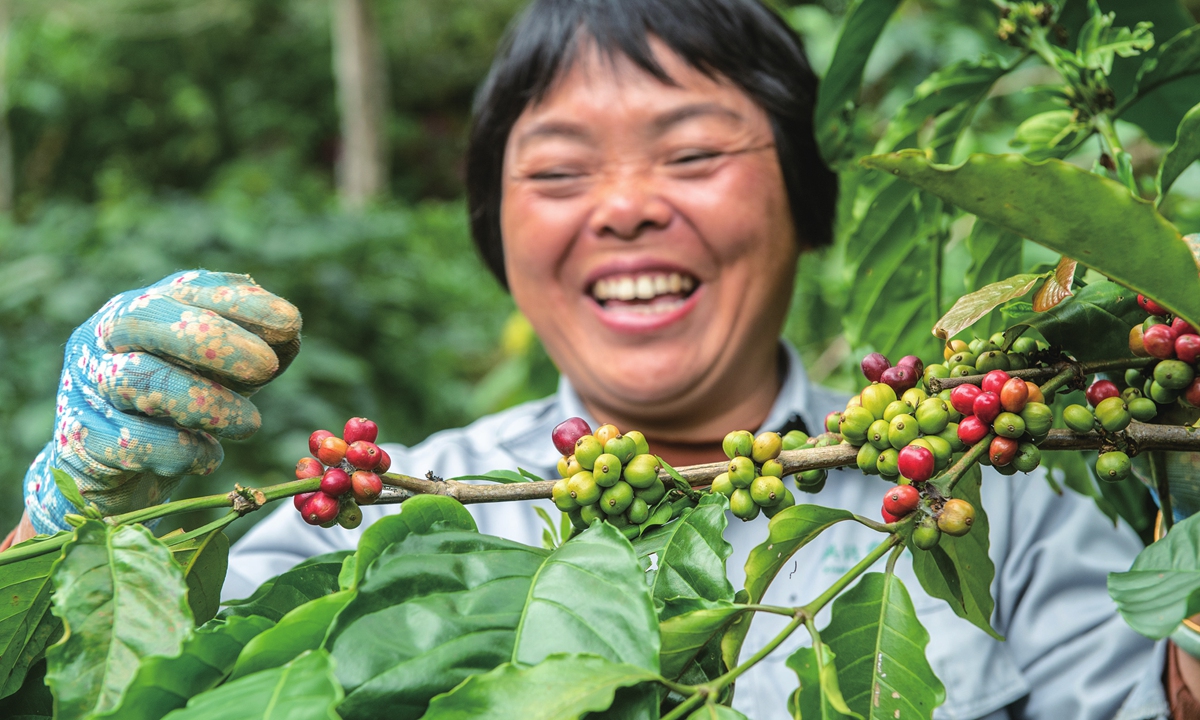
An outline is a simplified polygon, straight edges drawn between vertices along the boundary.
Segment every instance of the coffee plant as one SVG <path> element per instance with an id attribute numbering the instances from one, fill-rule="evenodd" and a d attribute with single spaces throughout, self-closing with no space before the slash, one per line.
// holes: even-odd
<path id="1" fill-rule="evenodd" d="M 881 242 L 888 232 L 941 239 L 959 217 L 972 218 L 971 241 L 1000 251 L 1026 238 L 1062 255 L 1051 270 L 996 278 L 930 320 L 941 356 L 867 354 L 860 363 L 866 386 L 816 434 L 731 431 L 722 442 L 728 462 L 672 468 L 636 430 L 566 418 L 547 439 L 561 452 L 558 480 L 510 469 L 454 479 L 394 473 L 373 421 L 353 417 L 341 434 L 316 430 L 291 482 L 178 501 L 107 518 L 85 503 L 70 475 L 55 475 L 61 491 L 78 506 L 69 531 L 35 538 L 0 553 L 0 694 L 8 716 L 69 718 L 414 718 L 743 717 L 729 707 L 738 679 L 802 627 L 811 640 L 786 661 L 798 676 L 787 710 L 795 717 L 929 718 L 946 693 L 923 655 L 928 640 L 894 564 L 907 551 L 922 589 L 992 636 L 987 514 L 980 500 L 981 464 L 1003 475 L 1032 472 L 1055 457 L 1085 458 L 1102 484 L 1148 483 L 1162 509 L 1160 533 L 1127 571 L 1110 576 L 1109 591 L 1129 625 L 1150 638 L 1166 637 L 1196 607 L 1200 592 L 1200 519 L 1176 519 L 1166 467 L 1168 453 L 1200 450 L 1200 269 L 1200 239 L 1182 236 L 1157 208 L 1174 181 L 1200 154 L 1200 104 L 1185 116 L 1150 189 L 1139 185 L 1113 123 L 1134 100 L 1117 101 L 1108 81 L 1115 58 L 1143 57 L 1133 97 L 1200 70 L 1200 28 L 1158 41 L 1147 24 L 1120 28 L 1093 4 L 1073 50 L 1064 48 L 1054 6 L 1025 2 L 1004 5 L 997 33 L 1021 52 L 1009 63 L 988 57 L 937 71 L 903 104 L 863 167 L 880 171 L 863 189 L 867 211 L 853 240 L 895 265 L 910 262 L 908 249 Z M 354 528 L 363 503 L 403 503 L 401 510 L 365 528 L 356 550 L 315 557 L 264 583 L 248 599 L 219 603 L 229 547 L 222 529 L 241 516 L 289 496 L 307 523 Z M 1044 88 L 1063 108 L 1028 118 L 1016 132 L 1025 155 L 972 155 L 956 165 L 942 164 L 991 87 L 1020 64 L 1039 61 L 1056 71 L 1062 83 Z M 817 109 L 818 133 L 832 162 L 842 162 L 866 57 L 896 0 L 863 0 L 849 12 Z M 846 521 L 879 531 L 880 543 L 829 587 L 794 608 L 761 604 L 776 573 L 821 532 Z M 547 528 L 545 548 L 480 534 L 464 504 L 550 498 L 563 514 Z M 833 468 L 851 468 L 892 479 L 877 520 L 815 503 Z M 735 592 L 725 573 L 727 512 L 745 522 L 767 522 L 768 539 L 748 554 L 745 588 Z M 226 508 L 226 515 L 195 530 L 154 536 L 152 520 L 202 508 Z M 751 621 L 760 612 L 789 618 L 779 635 L 760 647 L 743 647 Z M 1093 138 L 1100 156 L 1090 171 L 1062 160 Z M 923 322 L 916 306 L 896 333 Z M 868 279 L 859 289 L 865 298 L 883 292 Z M 818 630 L 815 617 L 829 605 L 832 619 Z"/>

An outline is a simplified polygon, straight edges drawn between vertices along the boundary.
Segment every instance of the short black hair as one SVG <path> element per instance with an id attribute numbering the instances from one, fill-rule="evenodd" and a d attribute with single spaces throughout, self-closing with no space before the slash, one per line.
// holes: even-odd
<path id="1" fill-rule="evenodd" d="M 823 161 L 812 131 L 818 81 L 805 56 L 802 41 L 780 17 L 758 0 L 533 0 L 510 26 L 476 100 L 466 160 L 468 203 L 473 238 L 488 268 L 507 288 L 500 224 L 501 187 L 505 147 L 512 128 L 529 103 L 540 101 L 560 74 L 574 61 L 581 35 L 590 38 L 603 53 L 627 56 L 633 63 L 665 83 L 675 84 L 653 56 L 648 37 L 655 36 L 690 65 L 709 76 L 726 78 L 764 108 L 770 120 L 798 241 L 808 248 L 830 244 L 838 189 L 836 176 Z"/>

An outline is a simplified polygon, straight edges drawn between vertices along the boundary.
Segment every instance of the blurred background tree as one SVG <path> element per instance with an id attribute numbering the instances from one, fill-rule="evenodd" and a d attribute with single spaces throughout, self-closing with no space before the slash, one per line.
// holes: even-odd
<path id="1" fill-rule="evenodd" d="M 0 434 L 0 526 L 11 526 L 20 515 L 20 479 L 28 462 L 49 437 L 63 342 L 71 331 L 111 295 L 189 266 L 243 272 L 299 305 L 305 317 L 304 350 L 287 374 L 254 399 L 263 411 L 264 429 L 250 441 L 226 444 L 227 461 L 214 476 L 186 480 L 182 492 L 191 494 L 284 480 L 314 427 L 338 428 L 352 413 L 377 417 L 387 439 L 411 444 L 436 431 L 553 391 L 558 376 L 527 325 L 473 255 L 462 200 L 462 157 L 472 97 L 504 29 L 524 0 L 0 0 Z M 869 150 L 902 100 L 934 69 L 988 52 L 1009 58 L 1013 50 L 996 39 L 997 5 L 987 0 L 905 0 L 870 58 L 850 142 Z M 853 356 L 890 340 L 862 333 L 849 307 L 858 265 L 845 258 L 845 222 L 837 245 L 802 261 L 787 332 L 819 381 L 847 388 L 855 382 Z M 958 151 L 1006 151 L 1016 123 L 1050 101 L 1024 91 L 1045 68 L 1031 66 L 983 104 Z M 1145 169 L 1173 138 L 1163 134 L 1200 95 L 1197 84 L 1177 83 L 1155 101 L 1137 105 L 1119 130 Z M 804 37 L 818 73 L 828 65 L 847 4 L 840 0 L 796 4 L 777 0 L 776 7 Z M 1114 0 L 1100 5 L 1116 11 L 1119 26 L 1152 19 L 1163 40 L 1194 21 L 1200 0 Z M 1184 229 L 1200 231 L 1200 169 L 1194 167 L 1178 181 L 1165 211 Z M 963 228 L 952 228 L 942 271 L 955 295 L 975 281 Z M 843 170 L 843 219 L 852 217 L 860 173 Z M 1064 21 L 1083 15 L 1084 0 L 1065 0 Z M 900 278 L 891 292 L 903 296 L 914 279 Z"/>

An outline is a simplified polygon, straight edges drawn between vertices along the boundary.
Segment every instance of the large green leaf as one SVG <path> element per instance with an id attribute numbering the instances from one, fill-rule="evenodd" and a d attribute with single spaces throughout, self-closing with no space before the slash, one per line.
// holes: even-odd
<path id="1" fill-rule="evenodd" d="M 285 666 L 252 674 L 196 696 L 189 701 L 186 708 L 175 711 L 166 716 L 170 720 L 339 720 L 334 709 L 344 694 L 333 675 L 330 658 L 324 650 L 318 650 L 305 653 Z"/>
<path id="2" fill-rule="evenodd" d="M 1190 165 L 1200 158 L 1200 104 L 1197 104 L 1184 116 L 1179 125 L 1174 143 L 1164 154 L 1156 180 L 1158 192 L 1158 203 L 1160 204 L 1174 182 Z"/>
<path id="3" fill-rule="evenodd" d="M 995 575 L 995 567 L 989 555 L 989 522 L 980 497 L 982 472 L 977 464 L 965 474 L 955 487 L 953 497 L 965 500 L 975 508 L 976 514 L 971 530 L 967 535 L 955 538 L 943 532 L 938 546 L 930 551 L 922 551 L 912 546 L 911 537 L 906 539 L 913 556 L 913 569 L 922 586 L 928 594 L 946 601 L 957 615 L 971 622 L 995 638 L 1004 640 L 991 626 L 990 621 L 994 606 L 990 585 Z"/>
<path id="4" fill-rule="evenodd" d="M 1003 304 L 1021 297 L 1030 292 L 1038 281 L 1046 276 L 1033 274 L 1019 274 L 993 283 L 960 297 L 947 313 L 933 326 L 932 333 L 941 340 L 948 340 Z"/>
<path id="5" fill-rule="evenodd" d="M 1108 574 L 1108 590 L 1125 620 L 1135 631 L 1155 639 L 1166 637 L 1177 628 L 1182 620 L 1200 611 L 1200 515 L 1194 515 L 1176 524 L 1166 536 L 1143 549 L 1134 562 L 1129 571 Z"/>
<path id="6" fill-rule="evenodd" d="M 896 175 L 969 212 L 1077 260 L 1136 291 L 1147 294 L 1192 323 L 1200 322 L 1200 276 L 1194 258 L 1177 230 L 1153 208 L 1153 204 L 1131 195 L 1123 185 L 1054 158 L 1034 163 L 1018 155 L 973 155 L 958 166 L 932 164 L 920 150 L 865 157 L 861 163 Z"/>
<path id="7" fill-rule="evenodd" d="M 188 587 L 188 601 L 196 623 L 201 624 L 215 617 L 220 607 L 220 597 L 228 566 L 229 539 L 222 531 L 218 530 L 171 547 L 172 556 L 183 568 Z"/>
<path id="8" fill-rule="evenodd" d="M 405 538 L 411 533 L 428 533 L 436 527 L 452 528 L 465 531 L 475 531 L 477 527 L 473 518 L 463 505 L 451 498 L 423 493 L 402 503 L 400 514 L 387 516 L 371 524 L 363 533 L 359 541 L 356 554 L 354 588 L 361 583 L 370 565 L 386 547 Z"/>
<path id="9" fill-rule="evenodd" d="M 833 649 L 841 689 L 850 708 L 869 720 L 893 720 L 897 717 L 929 720 L 935 708 L 945 700 L 945 691 L 924 655 L 930 637 L 917 618 L 909 596 L 899 579 L 891 574 L 867 573 L 849 590 L 834 600 L 830 624 L 820 633 L 825 643 Z"/>
<path id="10" fill-rule="evenodd" d="M 724 497 L 715 493 L 704 497 L 694 510 L 682 514 L 676 521 L 642 536 L 634 542 L 636 556 L 649 564 L 648 557 L 655 555 L 655 568 L 646 573 L 655 606 L 661 612 L 668 598 L 699 598 L 712 601 L 733 601 L 734 590 L 727 577 L 725 563 L 733 549 L 722 537 L 728 521 L 725 513 L 726 501 Z"/>
<path id="11" fill-rule="evenodd" d="M 286 664 L 307 650 L 315 650 L 321 646 L 336 616 L 354 597 L 354 590 L 343 590 L 305 603 L 284 615 L 277 624 L 249 641 L 237 658 L 230 677 L 236 679 L 252 673 Z"/>
<path id="12" fill-rule="evenodd" d="M 533 577 L 549 553 L 500 538 L 467 531 L 449 530 L 425 534 L 413 533 L 387 547 L 377 558 L 353 599 L 340 613 L 325 643 L 336 662 L 338 678 L 348 695 L 338 711 L 346 718 L 374 718 L 383 713 L 395 718 L 421 717 L 431 697 L 451 689 L 473 674 L 484 673 L 511 659 L 517 631 Z M 579 592 L 581 601 L 590 594 Z"/>
<path id="13" fill-rule="evenodd" d="M 853 513 L 843 509 L 827 508 L 816 505 L 797 504 L 778 513 L 768 522 L 768 536 L 765 541 L 751 550 L 745 564 L 746 588 L 749 594 L 749 602 L 754 603 L 761 601 L 768 587 L 778 572 L 788 561 L 796 551 L 813 540 L 821 533 L 836 523 L 853 519 Z"/>
<path id="14" fill-rule="evenodd" d="M 473 676 L 450 692 L 434 698 L 423 718 L 429 720 L 565 720 L 583 717 L 585 713 L 605 710 L 612 704 L 615 690 L 654 679 L 656 674 L 635 665 L 615 663 L 603 658 L 589 655 L 562 654 L 552 656 L 533 666 L 506 663 L 487 673 Z"/>
<path id="15" fill-rule="evenodd" d="M 971 261 L 964 277 L 964 288 L 966 292 L 973 292 L 985 286 L 1021 272 L 1023 255 L 1022 250 L 1024 241 L 1021 237 L 983 220 L 977 219 L 965 240 L 966 247 L 970 255 Z M 990 313 L 975 323 L 975 332 L 981 337 L 986 337 L 1007 327 L 998 313 Z"/>
<path id="16" fill-rule="evenodd" d="M 850 716 L 842 713 L 835 709 L 823 689 L 821 681 L 822 673 L 836 675 L 835 654 L 826 645 L 819 661 L 814 647 L 800 647 L 788 658 L 785 664 L 797 674 L 799 686 L 789 699 L 788 708 L 792 715 L 807 720 L 842 720 Z"/>
<path id="17" fill-rule="evenodd" d="M 724 705 L 720 705 L 710 702 L 698 709 L 688 716 L 688 720 L 747 720 L 746 716 L 738 711 Z"/>
<path id="18" fill-rule="evenodd" d="M 844 155 L 843 146 L 849 136 L 853 118 L 853 113 L 868 58 L 888 19 L 899 4 L 899 0 L 858 0 L 847 12 L 834 55 L 819 88 L 814 117 L 814 128 L 823 156 L 831 163 Z"/>
<path id="19" fill-rule="evenodd" d="M 267 618 L 254 616 L 215 620 L 200 627 L 183 645 L 181 653 L 174 657 L 151 657 L 142 661 L 119 706 L 110 712 L 98 716 L 96 720 L 158 720 L 171 711 L 185 706 L 190 698 L 213 688 L 227 676 L 244 646 L 273 625 Z"/>
<path id="20" fill-rule="evenodd" d="M 721 633 L 731 621 L 746 610 L 740 606 L 729 603 L 719 603 L 713 607 L 703 608 L 672 616 L 661 623 L 659 629 L 661 640 L 660 659 L 662 676 L 676 679 L 716 635 Z"/>
<path id="21" fill-rule="evenodd" d="M 1144 61 L 1136 76 L 1135 85 L 1132 95 L 1141 98 L 1168 83 L 1193 75 L 1200 74 L 1200 26 L 1193 26 L 1181 32 L 1160 45 L 1158 50 Z"/>
<path id="22" fill-rule="evenodd" d="M 1144 319 L 1144 312 L 1138 308 L 1135 294 L 1115 283 L 1100 281 L 1084 287 L 1049 310 L 1025 317 L 1014 324 L 1014 328 L 1032 327 L 1039 331 L 1051 344 L 1068 349 L 1080 362 L 1112 358 L 1114 347 L 1126 348 L 1129 329 L 1138 322 L 1139 313 Z"/>
<path id="23" fill-rule="evenodd" d="M 47 651 L 48 669 L 46 679 L 56 697 L 56 714 L 61 717 L 79 717 L 116 708 L 143 658 L 178 655 L 194 624 L 186 598 L 187 586 L 181 569 L 172 561 L 170 551 L 142 525 L 111 526 L 91 520 L 79 527 L 53 571 L 54 592 L 52 612 L 64 622 L 65 639 Z"/>
<path id="24" fill-rule="evenodd" d="M 226 607 L 219 612 L 220 617 L 259 615 L 277 622 L 286 614 L 295 608 L 317 598 L 337 592 L 340 588 L 338 580 L 345 558 L 352 554 L 348 551 L 341 551 L 312 558 L 281 574 L 264 582 L 249 598 L 225 602 Z"/>
<path id="25" fill-rule="evenodd" d="M 0 567 L 0 594 L 5 600 L 0 606 L 0 699 L 19 690 L 30 665 L 40 656 L 52 636 L 61 626 L 61 622 L 49 613 L 52 589 L 51 568 L 61 555 L 60 551 L 36 556 Z M 26 546 L 36 541 L 27 541 L 13 547 Z"/>

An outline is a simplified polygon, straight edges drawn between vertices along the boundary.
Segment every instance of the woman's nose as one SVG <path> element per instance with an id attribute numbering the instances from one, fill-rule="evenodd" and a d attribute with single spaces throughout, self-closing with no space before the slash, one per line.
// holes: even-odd
<path id="1" fill-rule="evenodd" d="M 592 234 L 602 239 L 609 238 L 630 241 L 637 239 L 646 232 L 665 228 L 671 221 L 672 209 L 659 194 L 651 177 L 643 173 L 622 173 L 614 174 L 596 188 L 597 204 L 589 223 Z"/>

